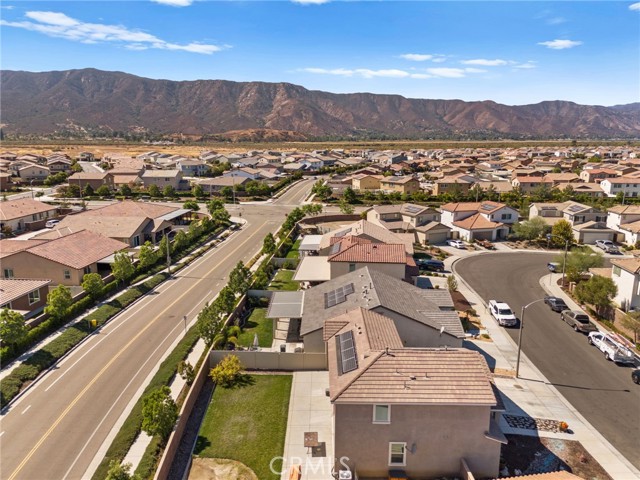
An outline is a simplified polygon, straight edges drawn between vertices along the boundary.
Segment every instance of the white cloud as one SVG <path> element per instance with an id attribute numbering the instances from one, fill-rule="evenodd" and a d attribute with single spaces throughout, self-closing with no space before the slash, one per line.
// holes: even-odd
<path id="1" fill-rule="evenodd" d="M 486 73 L 487 71 L 487 70 L 470 67 L 468 67 L 464 69 L 465 72 L 470 73 Z"/>
<path id="2" fill-rule="evenodd" d="M 300 4 L 303 5 L 318 5 L 322 4 L 329 3 L 330 0 L 290 0 L 294 3 Z"/>
<path id="3" fill-rule="evenodd" d="M 465 73 L 467 73 L 466 69 L 454 68 L 438 67 L 440 68 L 428 68 L 427 71 L 430 74 L 436 77 L 449 78 L 461 78 L 465 77 Z"/>
<path id="4" fill-rule="evenodd" d="M 567 22 L 567 21 L 565 18 L 561 17 L 554 17 L 546 19 L 546 24 L 551 25 L 558 25 Z"/>
<path id="5" fill-rule="evenodd" d="M 467 65 L 493 66 L 503 66 L 508 64 L 508 62 L 504 60 L 500 59 L 492 59 L 494 60 L 486 59 L 473 59 L 471 60 L 461 61 L 460 63 Z"/>
<path id="6" fill-rule="evenodd" d="M 446 57 L 442 56 L 443 57 L 437 57 L 432 59 L 432 62 L 437 63 L 442 63 L 446 61 L 447 60 Z"/>
<path id="7" fill-rule="evenodd" d="M 183 7 L 190 6 L 193 2 L 193 0 L 150 0 L 153 2 L 166 5 L 177 7 Z"/>
<path id="8" fill-rule="evenodd" d="M 433 55 L 425 54 L 401 54 L 400 57 L 407 60 L 420 62 L 423 61 L 431 60 L 435 57 Z"/>
<path id="9" fill-rule="evenodd" d="M 547 47 L 551 49 L 559 50 L 572 48 L 583 44 L 583 42 L 581 41 L 564 40 L 560 39 L 556 39 L 551 41 L 539 42 L 538 45 L 542 45 Z"/>
<path id="10" fill-rule="evenodd" d="M 45 35 L 90 44 L 105 42 L 111 42 L 123 45 L 127 49 L 134 50 L 159 49 L 177 51 L 184 51 L 202 54 L 210 54 L 229 47 L 193 42 L 183 45 L 168 42 L 148 33 L 136 30 L 131 30 L 123 26 L 92 23 L 86 23 L 70 17 L 62 13 L 42 11 L 30 11 L 24 16 L 36 22 L 29 21 L 15 22 L 0 20 L 0 25 L 24 29 L 41 33 Z"/>
<path id="11" fill-rule="evenodd" d="M 527 62 L 520 64 L 514 65 L 514 68 L 521 69 L 533 69 L 537 67 L 534 61 L 527 61 Z"/>
<path id="12" fill-rule="evenodd" d="M 442 78 L 462 78 L 471 73 L 485 73 L 486 70 L 471 67 L 467 68 L 429 68 L 422 70 L 411 69 L 411 71 L 396 69 L 382 69 L 378 70 L 366 69 L 346 69 L 344 68 L 330 69 L 311 67 L 298 70 L 300 71 L 316 74 L 341 76 L 346 77 L 358 77 L 370 79 L 373 78 L 402 78 L 419 79 Z"/>
<path id="13" fill-rule="evenodd" d="M 629 6 L 629 10 L 636 11 L 640 11 L 640 2 L 636 2 L 638 3 L 634 3 L 630 5 Z"/>
<path id="14" fill-rule="evenodd" d="M 0 9 L 12 10 L 16 7 L 12 5 L 2 5 L 1 7 L 0 5 Z"/>

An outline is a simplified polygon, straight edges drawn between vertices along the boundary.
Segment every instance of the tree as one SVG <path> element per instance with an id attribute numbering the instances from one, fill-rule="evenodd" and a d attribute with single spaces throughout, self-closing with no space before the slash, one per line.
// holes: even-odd
<path id="1" fill-rule="evenodd" d="M 77 162 L 73 162 L 71 166 L 71 171 L 75 173 L 82 172 L 83 170 L 82 166 Z"/>
<path id="2" fill-rule="evenodd" d="M 162 194 L 158 186 L 154 184 L 153 184 L 149 186 L 148 191 L 149 195 L 152 197 L 157 198 L 162 196 Z"/>
<path id="3" fill-rule="evenodd" d="M 173 246 L 172 251 L 174 252 L 178 252 L 180 251 L 188 245 L 189 241 L 186 233 L 182 230 L 180 230 L 175 236 L 173 243 Z"/>
<path id="4" fill-rule="evenodd" d="M 185 209 L 189 209 L 195 211 L 199 211 L 200 208 L 197 202 L 192 200 L 191 200 L 184 202 L 183 207 Z"/>
<path id="5" fill-rule="evenodd" d="M 633 333 L 634 339 L 634 343 L 638 343 L 638 339 L 640 335 L 640 312 L 629 312 L 621 318 L 621 323 L 624 328 L 629 331 Z"/>
<path id="6" fill-rule="evenodd" d="M 256 290 L 265 289 L 268 285 L 270 280 L 268 275 L 263 269 L 259 269 L 255 274 L 253 288 L 258 289 Z"/>
<path id="7" fill-rule="evenodd" d="M 340 212 L 346 215 L 350 215 L 354 213 L 354 209 L 353 205 L 349 204 L 345 199 L 341 199 L 340 202 Z"/>
<path id="8" fill-rule="evenodd" d="M 604 261 L 602 253 L 598 252 L 590 252 L 576 251 L 568 254 L 565 269 L 566 275 L 570 282 L 575 282 L 579 281 L 582 275 L 588 272 L 590 268 L 602 267 Z M 564 260 L 564 256 L 560 256 L 555 260 L 562 266 Z"/>
<path id="9" fill-rule="evenodd" d="M 138 267 L 140 270 L 144 270 L 156 263 L 158 258 L 157 254 L 154 250 L 151 242 L 147 241 L 140 248 L 138 256 Z"/>
<path id="10" fill-rule="evenodd" d="M 309 203 L 311 204 L 306 204 L 301 207 L 301 208 L 305 215 L 309 215 L 313 216 L 317 215 L 322 212 L 323 208 L 323 205 L 318 203 Z"/>
<path id="11" fill-rule="evenodd" d="M 124 282 L 132 278 L 135 273 L 135 268 L 133 264 L 129 255 L 124 250 L 115 254 L 114 261 L 112 265 L 112 273 L 116 279 L 117 282 Z"/>
<path id="12" fill-rule="evenodd" d="M 333 194 L 332 188 L 325 184 L 324 180 L 318 180 L 312 188 L 312 193 L 316 194 L 319 197 L 323 200 L 328 200 Z"/>
<path id="13" fill-rule="evenodd" d="M 573 231 L 571 223 L 564 219 L 562 219 L 553 225 L 551 232 L 552 236 L 550 240 L 552 244 L 564 246 L 568 240 L 570 246 L 573 241 Z"/>
<path id="14" fill-rule="evenodd" d="M 272 233 L 268 233 L 265 237 L 263 241 L 263 245 L 262 252 L 266 254 L 272 254 L 275 252 L 276 248 L 276 243 L 274 237 Z"/>
<path id="15" fill-rule="evenodd" d="M 457 291 L 458 289 L 458 284 L 456 279 L 454 275 L 450 275 L 448 276 L 447 277 L 447 287 L 450 292 Z"/>
<path id="16" fill-rule="evenodd" d="M 221 210 L 224 210 L 224 203 L 220 200 L 216 199 L 212 199 L 214 200 L 211 200 L 206 204 L 208 212 L 213 216 L 214 212 Z"/>
<path id="17" fill-rule="evenodd" d="M 351 187 L 347 187 L 343 193 L 343 198 L 347 203 L 352 204 L 356 202 L 357 200 L 357 196 L 355 192 Z"/>
<path id="18" fill-rule="evenodd" d="M 229 286 L 224 286 L 220 291 L 217 297 L 214 301 L 214 305 L 216 305 L 227 315 L 231 313 L 235 306 L 236 298 L 234 293 Z"/>
<path id="19" fill-rule="evenodd" d="M 604 277 L 599 275 L 593 275 L 588 281 L 580 282 L 576 287 L 575 293 L 577 298 L 580 302 L 592 304 L 596 307 L 596 312 L 601 313 L 603 309 L 609 306 L 613 297 L 617 294 L 617 287 L 611 278 Z"/>
<path id="20" fill-rule="evenodd" d="M 66 187 L 65 192 L 65 197 L 70 198 L 76 198 L 80 197 L 81 193 L 81 191 L 79 185 L 74 184 L 70 184 Z"/>
<path id="21" fill-rule="evenodd" d="M 249 286 L 250 272 L 248 268 L 246 268 L 243 262 L 239 261 L 235 268 L 231 272 L 229 276 L 228 287 L 236 294 L 243 294 Z"/>
<path id="22" fill-rule="evenodd" d="M 231 198 L 233 195 L 233 191 L 232 187 L 226 186 L 220 190 L 220 194 L 224 197 L 227 198 Z"/>
<path id="23" fill-rule="evenodd" d="M 89 184 L 87 184 L 84 189 L 82 193 L 84 197 L 85 196 L 90 197 L 94 195 L 94 191 L 93 187 Z"/>
<path id="24" fill-rule="evenodd" d="M 238 337 L 241 332 L 240 326 L 232 325 L 224 328 L 218 333 L 214 339 L 212 344 L 213 348 L 218 349 L 224 349 L 228 345 L 237 345 L 238 341 Z"/>
<path id="25" fill-rule="evenodd" d="M 195 378 L 195 371 L 192 365 L 187 361 L 183 360 L 178 364 L 177 371 L 180 376 L 184 379 L 187 385 L 191 385 Z"/>
<path id="26" fill-rule="evenodd" d="M 14 345 L 26 336 L 28 329 L 25 322 L 24 316 L 18 312 L 11 310 L 7 308 L 3 308 L 0 312 L 0 339 L 4 345 Z"/>
<path id="27" fill-rule="evenodd" d="M 111 195 L 111 191 L 107 185 L 102 185 L 96 190 L 95 194 L 101 197 L 110 197 Z"/>
<path id="28" fill-rule="evenodd" d="M 63 319 L 72 303 L 72 299 L 71 290 L 66 285 L 59 284 L 55 289 L 51 290 L 47 296 L 47 304 L 45 307 L 44 311 L 56 320 Z"/>
<path id="29" fill-rule="evenodd" d="M 132 195 L 132 190 L 130 186 L 126 184 L 121 185 L 121 186 L 119 191 L 121 196 L 127 197 L 131 197 Z"/>
<path id="30" fill-rule="evenodd" d="M 137 475 L 131 476 L 130 471 L 132 467 L 131 463 L 122 464 L 117 460 L 111 460 L 109 464 L 109 468 L 105 480 L 136 480 L 140 478 Z"/>
<path id="31" fill-rule="evenodd" d="M 164 187 L 163 192 L 162 192 L 164 197 L 172 198 L 173 197 L 176 195 L 176 192 L 174 187 L 170 185 L 168 185 Z"/>
<path id="32" fill-rule="evenodd" d="M 149 394 L 143 398 L 142 417 L 143 415 L 142 430 L 151 436 L 158 435 L 165 441 L 167 440 L 172 431 L 178 417 L 178 408 L 171 396 L 171 389 L 167 386 L 162 386 Z"/>
<path id="33" fill-rule="evenodd" d="M 202 198 L 206 195 L 205 194 L 203 187 L 200 184 L 196 184 L 192 189 L 192 193 L 195 198 Z"/>
<path id="34" fill-rule="evenodd" d="M 221 319 L 224 314 L 218 305 L 213 304 L 209 305 L 207 304 L 198 315 L 198 320 L 196 324 L 198 335 L 205 341 L 207 345 L 211 345 L 214 339 L 221 329 L 222 325 Z"/>
<path id="35" fill-rule="evenodd" d="M 230 215 L 228 211 L 226 209 L 222 208 L 214 211 L 211 218 L 213 222 L 217 225 L 222 225 L 227 224 L 230 220 Z"/>
<path id="36" fill-rule="evenodd" d="M 534 240 L 551 231 L 551 227 L 540 217 L 534 217 L 534 218 L 520 222 L 514 223 L 513 228 L 514 233 L 519 239 L 528 240 Z"/>
<path id="37" fill-rule="evenodd" d="M 226 355 L 210 372 L 210 376 L 216 384 L 221 386 L 224 388 L 231 388 L 239 378 L 240 374 L 244 367 L 236 355 Z"/>
<path id="38" fill-rule="evenodd" d="M 96 273 L 91 273 L 83 275 L 82 286 L 83 290 L 94 300 L 100 297 L 103 291 L 104 286 L 104 282 L 100 274 Z"/>

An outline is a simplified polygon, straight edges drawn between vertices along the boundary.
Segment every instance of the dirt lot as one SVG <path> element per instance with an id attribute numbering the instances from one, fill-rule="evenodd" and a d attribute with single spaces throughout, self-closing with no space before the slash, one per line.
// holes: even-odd
<path id="1" fill-rule="evenodd" d="M 242 480 L 258 480 L 254 472 L 243 464 L 232 460 L 223 459 L 201 458 L 195 457 L 189 472 L 188 480 L 227 480 L 231 479 Z"/>
<path id="2" fill-rule="evenodd" d="M 613 480 L 588 452 L 577 441 L 517 435 L 506 435 L 509 441 L 508 445 L 503 445 L 501 453 L 501 476 L 514 475 L 528 475 L 562 470 L 566 470 L 581 478 L 591 480 Z"/>

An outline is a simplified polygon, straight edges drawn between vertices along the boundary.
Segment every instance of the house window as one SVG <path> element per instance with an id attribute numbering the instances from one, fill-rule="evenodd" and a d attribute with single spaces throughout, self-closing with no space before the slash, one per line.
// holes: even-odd
<path id="1" fill-rule="evenodd" d="M 30 292 L 28 296 L 29 301 L 29 305 L 31 305 L 40 301 L 40 294 L 39 290 L 35 290 L 37 291 Z"/>
<path id="2" fill-rule="evenodd" d="M 386 424 L 390 423 L 390 405 L 373 405 L 373 423 L 379 423 Z"/>
<path id="3" fill-rule="evenodd" d="M 136 247 L 140 245 L 140 240 L 139 236 L 135 236 L 133 239 L 133 246 Z"/>
<path id="4" fill-rule="evenodd" d="M 621 272 L 621 268 L 619 266 L 615 266 L 614 264 L 612 272 L 614 274 L 612 275 L 620 276 Z"/>
<path id="5" fill-rule="evenodd" d="M 4 269 L 4 278 L 12 278 L 14 277 L 14 273 L 12 269 Z"/>
<path id="6" fill-rule="evenodd" d="M 511 219 L 511 214 L 502 214 L 501 219 L 504 220 Z"/>
<path id="7" fill-rule="evenodd" d="M 32 220 L 35 221 L 37 221 L 38 217 L 37 219 L 37 214 L 33 214 L 32 216 Z"/>
<path id="8" fill-rule="evenodd" d="M 64 279 L 68 280 L 71 279 L 71 274 L 69 270 L 64 270 Z"/>
<path id="9" fill-rule="evenodd" d="M 91 272 L 91 267 L 89 266 L 85 267 L 84 266 L 83 273 L 84 274 L 90 274 Z"/>
<path id="10" fill-rule="evenodd" d="M 406 466 L 406 442 L 391 442 L 389 445 L 389 466 Z"/>
<path id="11" fill-rule="evenodd" d="M 349 266 L 349 272 L 352 272 L 356 270 L 356 264 L 354 263 L 350 263 Z"/>

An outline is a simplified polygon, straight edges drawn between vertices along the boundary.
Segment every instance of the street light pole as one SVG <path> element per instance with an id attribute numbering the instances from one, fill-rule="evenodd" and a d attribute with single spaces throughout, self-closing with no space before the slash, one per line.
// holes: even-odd
<path id="1" fill-rule="evenodd" d="M 525 310 L 530 306 L 536 303 L 545 300 L 543 299 L 537 299 L 522 307 L 521 311 L 520 324 L 520 329 L 518 339 L 517 361 L 516 364 L 516 378 L 519 378 L 519 371 L 521 354 L 522 344 L 522 333 L 524 328 Z"/>
<path id="2" fill-rule="evenodd" d="M 546 236 L 547 240 L 549 240 L 553 237 L 560 238 L 565 240 L 565 245 L 564 258 L 562 272 L 562 285 L 564 288 L 565 284 L 565 279 L 566 265 L 569 245 L 570 243 L 570 239 L 564 239 L 564 238 L 557 235 L 551 234 L 547 234 Z"/>

